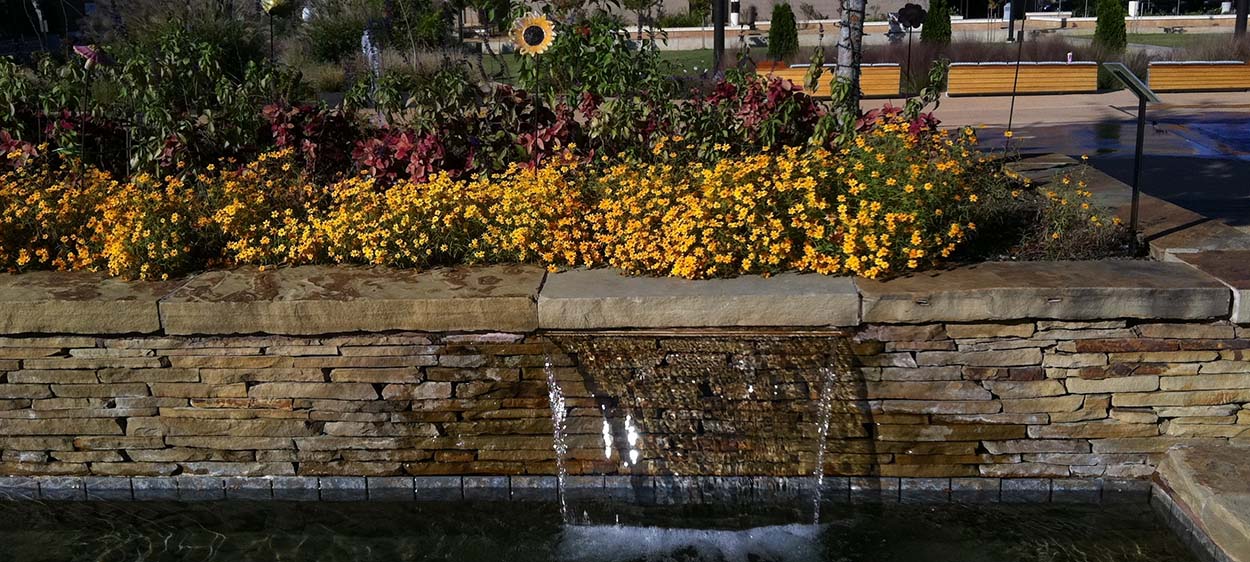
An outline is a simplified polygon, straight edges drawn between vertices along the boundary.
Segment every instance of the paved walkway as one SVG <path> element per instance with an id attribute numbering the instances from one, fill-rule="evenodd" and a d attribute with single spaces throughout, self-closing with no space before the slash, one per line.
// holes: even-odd
<path id="1" fill-rule="evenodd" d="M 1244 92 L 1161 94 L 1162 103 L 1148 107 L 1142 183 L 1143 191 L 1250 232 L 1250 93 Z M 1088 154 L 1094 166 L 1124 182 L 1131 182 L 1136 131 L 1137 99 L 1128 91 L 1093 94 L 1017 97 L 1011 125 L 1013 131 L 1012 148 L 1023 153 L 1058 152 L 1073 155 Z M 947 126 L 973 125 L 983 130 L 982 140 L 984 147 L 1001 148 L 1006 142 L 1002 135 L 1011 114 L 1011 97 L 945 97 L 934 113 Z M 868 101 L 864 106 L 879 106 L 882 101 Z"/>

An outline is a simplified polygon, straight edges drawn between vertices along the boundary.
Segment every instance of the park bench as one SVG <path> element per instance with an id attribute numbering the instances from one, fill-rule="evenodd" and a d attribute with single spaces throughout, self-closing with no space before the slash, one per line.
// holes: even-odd
<path id="1" fill-rule="evenodd" d="M 888 63 L 861 65 L 860 87 L 864 97 L 899 97 L 901 72 L 899 64 Z M 805 64 L 773 69 L 767 71 L 761 70 L 759 74 L 787 79 L 798 85 L 802 85 L 810 65 Z M 811 93 L 814 97 L 828 98 L 831 94 L 831 86 L 835 69 L 833 64 L 826 64 L 816 91 Z"/>
<path id="2" fill-rule="evenodd" d="M 948 94 L 953 96 L 964 95 L 1007 95 L 1012 93 L 1014 84 L 1016 94 L 1092 93 L 1097 91 L 1097 62 L 1020 62 L 1018 81 L 1016 63 L 998 62 L 981 63 L 951 63 L 948 77 Z"/>
<path id="3" fill-rule="evenodd" d="M 1242 61 L 1152 61 L 1149 66 L 1148 83 L 1152 90 L 1163 92 L 1198 91 L 1225 91 L 1250 90 L 1250 63 Z"/>

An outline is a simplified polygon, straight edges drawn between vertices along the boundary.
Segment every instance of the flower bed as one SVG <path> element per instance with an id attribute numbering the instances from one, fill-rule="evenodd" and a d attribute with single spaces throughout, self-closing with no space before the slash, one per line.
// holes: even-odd
<path id="1" fill-rule="evenodd" d="M 553 267 L 612 266 L 632 273 L 700 278 L 793 270 L 879 277 L 990 254 L 1069 257 L 1068 240 L 1112 254 L 1123 246 L 1123 232 L 1083 201 L 1078 180 L 1042 193 L 1001 173 L 1001 159 L 978 153 L 973 129 L 944 130 L 922 109 L 932 92 L 898 107 L 858 115 L 858 104 L 815 100 L 789 81 L 736 72 L 676 99 L 679 87 L 660 62 L 654 43 L 634 47 L 609 18 L 557 21 L 558 35 L 542 65 L 529 59 L 519 81 L 530 90 L 472 80 L 463 70 L 447 68 L 420 82 L 399 84 L 380 74 L 370 92 L 355 92 L 338 108 L 312 102 L 299 74 L 279 65 L 251 61 L 241 69 L 222 64 L 224 49 L 175 25 L 149 40 L 157 49 L 132 44 L 116 50 L 117 63 L 43 60 L 30 67 L 0 64 L 0 270 L 90 269 L 133 278 L 162 278 L 216 266 L 351 263 L 417 268 L 472 263 L 527 262 Z M 614 75 L 565 75 L 568 69 L 601 66 L 606 60 Z M 994 235 L 974 236 L 988 222 Z"/>
<path id="2" fill-rule="evenodd" d="M 897 112 L 882 112 L 866 123 L 862 133 L 836 151 L 788 146 L 750 155 L 726 155 L 707 164 L 692 155 L 698 148 L 679 137 L 661 137 L 646 156 L 590 160 L 577 156 L 575 145 L 535 167 L 512 163 L 502 172 L 459 175 L 440 170 L 420 180 L 409 178 L 389 183 L 368 172 L 323 184 L 302 168 L 292 148 L 265 153 L 244 165 L 225 160 L 200 172 L 156 177 L 145 173 L 121 180 L 101 171 L 50 167 L 45 161 L 14 150 L 6 158 L 16 168 L 0 176 L 0 267 L 12 271 L 40 268 L 104 270 L 125 277 L 156 278 L 210 267 L 243 264 L 267 266 L 319 263 L 358 263 L 420 268 L 465 263 L 528 262 L 554 267 L 610 265 L 630 272 L 698 278 L 794 270 L 873 277 L 931 266 L 951 257 L 977 229 L 978 216 L 992 217 L 995 210 L 978 208 L 988 200 L 1020 198 L 1025 187 L 1003 177 L 975 147 L 976 135 L 970 128 L 952 132 L 908 120 Z M 1097 210 L 1078 200 L 1089 195 L 1075 183 L 1061 196 L 1066 180 L 1046 192 L 1045 201 L 1059 201 L 1089 223 L 1054 225 L 1053 232 L 1104 227 Z"/>

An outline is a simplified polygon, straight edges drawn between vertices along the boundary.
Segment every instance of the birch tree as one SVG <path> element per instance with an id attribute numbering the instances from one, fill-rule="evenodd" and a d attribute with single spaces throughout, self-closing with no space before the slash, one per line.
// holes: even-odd
<path id="1" fill-rule="evenodd" d="M 860 65 L 862 57 L 862 40 L 864 20 L 866 11 L 866 0 L 841 0 L 841 21 L 837 55 L 836 79 L 849 87 L 844 101 L 846 109 L 857 116 L 860 93 Z"/>

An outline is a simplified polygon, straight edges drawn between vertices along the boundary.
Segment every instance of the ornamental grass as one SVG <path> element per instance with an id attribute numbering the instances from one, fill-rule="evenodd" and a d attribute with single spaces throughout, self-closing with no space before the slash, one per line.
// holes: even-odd
<path id="1" fill-rule="evenodd" d="M 158 279 L 207 268 L 247 264 L 265 267 L 322 263 L 381 265 L 408 268 L 494 263 L 534 263 L 552 268 L 609 266 L 637 274 L 702 278 L 798 271 L 876 278 L 935 266 L 953 258 L 978 231 L 977 217 L 998 215 L 978 207 L 1030 188 L 1001 175 L 999 164 L 977 151 L 974 130 L 937 131 L 888 112 L 877 114 L 853 140 L 836 149 L 791 146 L 738 155 L 722 144 L 720 157 L 707 159 L 701 149 L 679 137 L 660 137 L 647 155 L 585 158 L 573 147 L 535 167 L 513 163 L 501 172 L 455 176 L 441 171 L 421 180 L 386 182 L 365 173 L 321 182 L 304 173 L 292 148 L 265 153 L 246 163 L 224 160 L 201 171 L 185 170 L 159 178 L 140 173 L 122 181 L 100 170 L 49 166 L 44 158 L 15 150 L 6 156 L 0 182 L 0 268 L 10 271 L 41 269 L 104 271 L 125 278 Z M 1037 199 L 1063 204 L 1069 224 L 1054 225 L 1054 233 L 1112 225 L 1079 197 L 1088 192 L 1057 182 Z"/>

